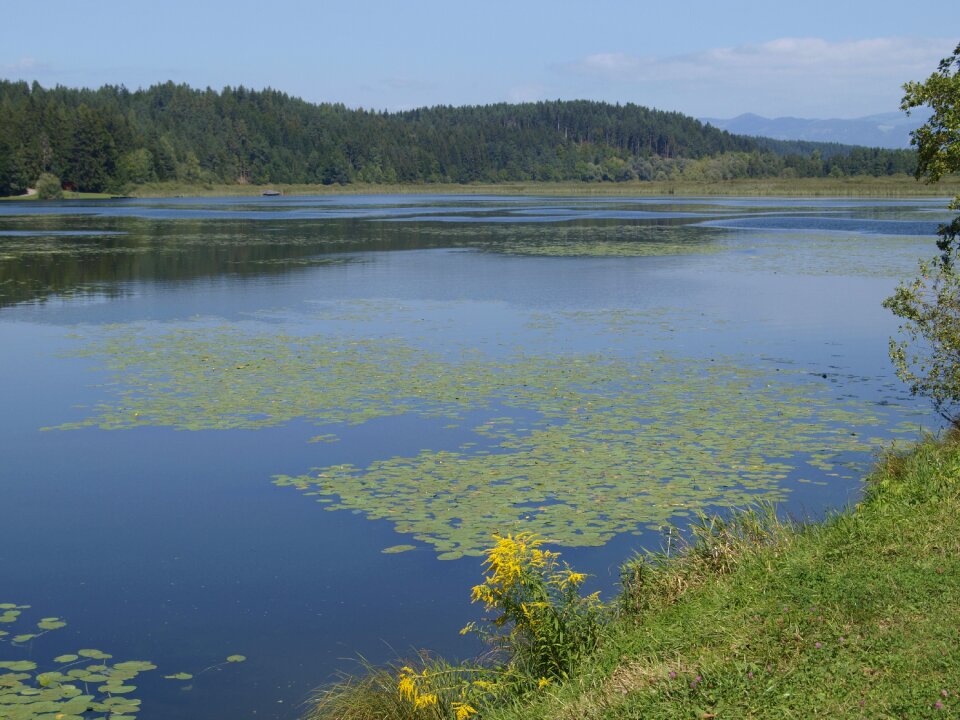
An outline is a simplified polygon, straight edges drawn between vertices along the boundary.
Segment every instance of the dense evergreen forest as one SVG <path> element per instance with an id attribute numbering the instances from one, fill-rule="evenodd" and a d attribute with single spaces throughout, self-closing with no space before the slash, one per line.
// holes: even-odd
<path id="1" fill-rule="evenodd" d="M 35 83 L 0 81 L 0 195 L 20 194 L 46 172 L 82 192 L 122 191 L 143 182 L 174 181 L 189 183 L 399 183 L 532 181 L 618 181 L 666 179 L 709 180 L 756 177 L 912 173 L 917 165 L 914 152 L 778 141 L 732 135 L 679 113 L 589 101 L 562 101 L 463 107 L 442 106 L 392 113 L 350 109 L 340 104 L 312 104 L 274 90 L 255 91 L 239 87 L 217 91 L 167 83 L 136 91 L 110 85 L 97 89 L 44 88 Z"/>

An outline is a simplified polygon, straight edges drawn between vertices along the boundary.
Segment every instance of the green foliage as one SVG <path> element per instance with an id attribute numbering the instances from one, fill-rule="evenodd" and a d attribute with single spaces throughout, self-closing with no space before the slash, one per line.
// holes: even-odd
<path id="1" fill-rule="evenodd" d="M 16 194 L 20 175 L 32 178 L 49 171 L 83 191 L 97 192 L 153 181 L 203 183 L 304 183 L 341 186 L 353 183 L 501 183 L 507 181 L 575 181 L 604 183 L 681 178 L 689 161 L 713 159 L 709 167 L 692 167 L 691 174 L 699 179 L 777 177 L 784 168 L 799 176 L 825 176 L 837 165 L 848 175 L 912 172 L 916 159 L 912 152 L 779 142 L 775 145 L 726 133 L 682 114 L 659 111 L 631 104 L 619 105 L 588 101 L 550 102 L 462 107 L 441 106 L 396 113 L 377 113 L 331 104 L 313 105 L 273 90 L 253 91 L 243 87 L 203 91 L 169 83 L 134 92 L 108 85 L 97 90 L 45 89 L 35 83 L 0 81 L 0 194 Z"/>
<path id="2" fill-rule="evenodd" d="M 951 254 L 949 263 L 938 260 L 921 262 L 919 275 L 908 283 L 901 283 L 891 297 L 884 301 L 884 306 L 904 320 L 900 328 L 901 333 L 906 335 L 907 340 L 890 339 L 890 356 L 901 379 L 908 384 L 912 393 L 929 397 L 943 418 L 960 425 L 960 279 L 955 270 Z"/>
<path id="3" fill-rule="evenodd" d="M 21 163 L 8 139 L 3 136 L 0 129 L 0 197 L 22 194 L 26 188 Z"/>
<path id="4" fill-rule="evenodd" d="M 912 393 L 929 396 L 940 415 L 960 426 L 960 277 L 957 273 L 958 239 L 960 235 L 960 216 L 938 228 L 940 256 L 930 261 L 921 262 L 919 276 L 909 283 L 902 283 L 884 305 L 904 321 L 900 331 L 908 336 L 905 341 L 890 341 L 890 355 L 900 378 L 909 384 Z M 918 147 L 917 177 L 933 183 L 948 173 L 960 172 L 960 44 L 952 55 L 941 61 L 938 70 L 925 81 L 906 83 L 903 109 L 927 105 L 934 111 L 929 121 L 913 133 L 912 143 Z M 949 204 L 951 209 L 960 209 L 960 195 Z"/>
<path id="5" fill-rule="evenodd" d="M 498 614 L 489 621 L 490 628 L 470 623 L 462 632 L 475 632 L 506 654 L 509 660 L 503 672 L 519 686 L 540 687 L 565 678 L 583 656 L 593 651 L 599 639 L 604 619 L 604 607 L 595 593 L 582 598 L 579 590 L 586 577 L 558 560 L 558 553 L 542 549 L 543 541 L 531 532 L 497 537 L 495 546 L 488 551 L 484 566 L 487 573 L 484 582 L 472 588 L 472 601 L 482 603 L 487 611 L 494 611 Z"/>
<path id="6" fill-rule="evenodd" d="M 926 105 L 932 109 L 933 113 L 929 120 L 912 134 L 912 142 L 918 149 L 918 161 L 917 176 L 934 182 L 944 175 L 960 170 L 960 71 L 960 43 L 953 54 L 940 62 L 938 70 L 923 82 L 909 82 L 904 85 L 905 95 L 900 106 L 905 110 Z"/>
<path id="7" fill-rule="evenodd" d="M 117 162 L 117 177 L 120 182 L 126 184 L 141 184 L 154 181 L 158 178 L 154 169 L 154 159 L 152 153 L 145 148 L 139 148 L 123 154 Z"/>
<path id="8" fill-rule="evenodd" d="M 54 175 L 46 173 L 41 174 L 36 183 L 37 197 L 42 200 L 55 199 L 61 199 L 64 197 L 60 179 Z"/>

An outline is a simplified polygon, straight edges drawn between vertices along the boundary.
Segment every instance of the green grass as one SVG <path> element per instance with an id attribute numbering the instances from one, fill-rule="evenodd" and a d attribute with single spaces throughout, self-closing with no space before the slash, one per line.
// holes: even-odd
<path id="1" fill-rule="evenodd" d="M 562 686 L 536 698 L 483 712 L 484 719 L 583 718 L 912 718 L 960 716 L 960 481 L 960 434 L 941 441 L 928 440 L 907 453 L 886 455 L 870 479 L 867 498 L 858 507 L 818 524 L 792 526 L 755 517 L 702 531 L 703 538 L 672 562 L 633 561 L 621 602 L 622 612 L 598 653 Z"/>
<path id="2" fill-rule="evenodd" d="M 870 477 L 863 502 L 821 523 L 800 524 L 779 520 L 771 508 L 744 512 L 727 519 L 702 517 L 693 540 L 671 556 L 639 555 L 624 565 L 624 588 L 598 649 L 563 682 L 522 696 L 498 694 L 478 708 L 483 720 L 560 720 L 642 718 L 931 718 L 960 717 L 960 431 L 939 440 L 931 438 L 906 451 L 886 453 Z M 327 690 L 307 713 L 308 718 L 454 717 L 447 707 L 416 711 L 397 696 L 394 670 L 384 669 Z"/>
<path id="3" fill-rule="evenodd" d="M 103 199 L 109 199 L 118 196 L 110 193 L 98 193 L 80 192 L 64 191 L 63 195 L 63 199 L 68 200 L 80 200 Z M 36 201 L 40 199 L 36 193 L 32 195 L 25 195 L 4 197 L 0 197 L 0 201 Z"/>

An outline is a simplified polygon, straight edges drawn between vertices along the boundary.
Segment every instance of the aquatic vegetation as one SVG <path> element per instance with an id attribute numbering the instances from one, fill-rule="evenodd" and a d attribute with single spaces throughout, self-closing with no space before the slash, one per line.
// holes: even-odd
<path id="1" fill-rule="evenodd" d="M 425 449 L 414 455 L 381 458 L 362 468 L 346 462 L 322 465 L 307 474 L 275 477 L 276 485 L 295 487 L 323 502 L 327 510 L 345 509 L 392 521 L 398 531 L 433 546 L 444 560 L 481 552 L 491 533 L 533 530 L 563 545 L 602 545 L 616 534 L 662 524 L 700 509 L 785 498 L 787 478 L 825 482 L 823 471 L 849 477 L 855 469 L 846 457 L 864 460 L 877 444 L 864 431 L 887 424 L 889 417 L 849 399 L 842 400 L 817 376 L 731 358 L 687 358 L 664 354 L 618 357 L 597 354 L 535 355 L 517 354 L 501 359 L 474 352 L 435 354 L 401 340 L 251 331 L 197 324 L 150 333 L 138 326 L 110 327 L 83 352 L 104 362 L 114 376 L 107 402 L 92 409 L 87 419 L 60 428 L 95 426 L 106 429 L 160 426 L 197 430 L 269 427 L 301 419 L 324 427 L 322 457 L 336 457 L 336 427 L 410 415 L 447 417 L 458 421 L 471 412 L 487 418 L 473 429 L 474 439 L 453 448 Z M 610 315 L 611 329 L 630 324 L 635 317 Z"/>
<path id="2" fill-rule="evenodd" d="M 783 231 L 771 232 L 745 230 L 729 235 L 720 243 L 725 251 L 719 262 L 720 266 L 735 272 L 786 273 L 811 276 L 834 275 L 892 278 L 900 278 L 915 266 L 916 258 L 930 241 L 926 237 L 905 235 L 871 235 L 868 244 L 861 233 L 803 232 Z"/>
<path id="3" fill-rule="evenodd" d="M 691 220 L 678 221 L 674 219 L 669 221 L 642 220 L 601 220 L 591 223 L 486 223 L 476 226 L 458 225 L 455 238 L 456 245 L 477 248 L 487 252 L 518 255 L 566 257 L 651 257 L 676 255 L 713 254 L 727 249 L 716 241 L 726 235 L 727 231 L 693 225 Z M 449 229 L 426 224 L 417 229 L 428 238 L 431 234 L 449 233 Z"/>
<path id="4" fill-rule="evenodd" d="M 113 656 L 100 650 L 86 648 L 52 658 L 50 669 L 41 670 L 36 660 L 0 660 L 0 717 L 16 720 L 37 720 L 86 717 L 92 712 L 106 718 L 134 717 L 140 710 L 141 701 L 131 695 L 138 689 L 132 682 L 141 673 L 156 669 L 156 665 L 148 661 L 129 661 L 113 662 Z M 42 618 L 35 626 L 44 632 L 14 635 L 9 631 L 0 631 L 0 657 L 19 649 L 26 653 L 29 644 L 29 657 L 36 658 L 38 654 L 32 643 L 43 634 L 63 627 L 67 624 L 59 618 Z M 0 622 L 12 624 L 21 620 L 21 616 L 30 606 L 4 603 L 0 605 Z M 9 650 L 3 646 L 3 641 L 10 642 Z"/>

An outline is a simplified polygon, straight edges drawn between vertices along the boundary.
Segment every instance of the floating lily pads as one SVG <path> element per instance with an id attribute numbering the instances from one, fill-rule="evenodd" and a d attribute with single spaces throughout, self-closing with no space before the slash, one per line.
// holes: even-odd
<path id="1" fill-rule="evenodd" d="M 111 718 L 130 716 L 138 711 L 140 700 L 126 697 L 138 689 L 130 681 L 142 672 L 156 668 L 154 664 L 144 661 L 130 661 L 120 662 L 111 667 L 94 663 L 111 656 L 99 650 L 86 649 L 60 655 L 52 660 L 60 665 L 58 669 L 41 670 L 35 661 L 23 659 L 0 660 L 0 670 L 10 671 L 0 674 L 0 717 L 16 720 L 68 720 L 72 718 L 85 719 L 90 711 L 107 714 Z M 60 617 L 46 617 L 36 623 L 46 631 L 40 634 L 29 634 L 31 639 L 37 638 L 35 645 L 42 642 L 39 636 L 66 626 Z M 118 694 L 123 696 L 123 706 L 110 703 L 111 697 Z M 28 607 L 7 605 L 6 612 L 13 606 L 22 611 Z M 92 683 L 103 683 L 92 693 Z M 67 668 L 78 663 L 81 667 Z M 11 645 L 12 650 L 21 646 Z"/>
<path id="2" fill-rule="evenodd" d="M 247 659 L 245 655 L 234 654 L 236 655 L 231 655 L 226 658 L 226 661 L 230 663 L 238 663 L 243 662 Z"/>
<path id="3" fill-rule="evenodd" d="M 61 628 L 67 625 L 61 618 L 53 617 L 49 618 L 43 618 L 37 625 L 40 629 L 47 630 L 52 630 Z"/>
<path id="4" fill-rule="evenodd" d="M 408 544 L 399 544 L 397 545 L 391 546 L 384 549 L 380 551 L 385 554 L 394 554 L 406 552 L 411 551 L 416 549 L 416 546 Z"/>
<path id="5" fill-rule="evenodd" d="M 110 327 L 85 353 L 102 358 L 115 376 L 117 393 L 74 427 L 94 425 L 108 430 L 153 425 L 199 430 L 266 427 L 303 419 L 331 429 L 392 417 L 488 415 L 474 430 L 475 438 L 454 449 L 426 449 L 408 456 L 385 457 L 362 467 L 345 462 L 321 465 L 309 473 L 276 476 L 276 485 L 295 487 L 323 502 L 326 510 L 342 509 L 392 521 L 396 529 L 432 545 L 443 559 L 481 553 L 493 532 L 530 529 L 563 545 L 601 545 L 617 534 L 664 523 L 699 509 L 785 499 L 784 479 L 807 468 L 850 478 L 877 446 L 868 429 L 888 426 L 890 418 L 876 407 L 841 396 L 817 374 L 736 357 L 686 357 L 674 354 L 524 353 L 492 357 L 468 348 L 439 354 L 397 339 L 296 334 L 200 325 L 149 333 L 139 326 Z M 612 332 L 663 317 L 611 312 L 606 322 Z"/>
<path id="6" fill-rule="evenodd" d="M 86 658 L 97 659 L 108 659 L 112 658 L 112 655 L 103 652 L 103 651 L 96 649 L 81 649 L 76 652 L 79 655 Z"/>
<path id="7" fill-rule="evenodd" d="M 5 669 L 17 672 L 36 670 L 37 664 L 31 661 L 27 661 L 23 660 L 19 661 L 4 661 L 0 660 L 0 669 Z"/>

